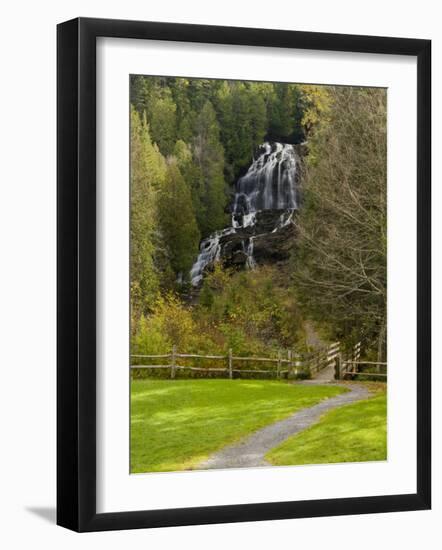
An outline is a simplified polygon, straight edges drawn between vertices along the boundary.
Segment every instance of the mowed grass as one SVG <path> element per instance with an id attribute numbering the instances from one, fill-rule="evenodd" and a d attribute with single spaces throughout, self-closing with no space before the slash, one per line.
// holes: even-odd
<path id="1" fill-rule="evenodd" d="M 246 380 L 132 380 L 131 387 L 131 473 L 170 471 L 192 469 L 207 458 L 210 454 L 264 426 L 288 416 L 300 409 L 314 405 L 323 399 L 337 395 L 345 391 L 339 387 L 295 385 L 274 381 Z"/>
<path id="2" fill-rule="evenodd" d="M 387 412 L 386 393 L 382 395 L 336 409 L 324 415 L 320 422 L 288 440 L 267 454 L 266 459 L 274 465 L 293 465 L 327 463 L 374 461 L 387 460 Z"/>

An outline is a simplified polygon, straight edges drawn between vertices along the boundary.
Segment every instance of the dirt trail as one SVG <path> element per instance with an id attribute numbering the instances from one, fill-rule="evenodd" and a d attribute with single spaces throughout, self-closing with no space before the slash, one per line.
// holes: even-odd
<path id="1" fill-rule="evenodd" d="M 322 348 L 326 346 L 326 342 L 322 340 L 322 339 L 316 330 L 312 322 L 307 319 L 304 323 L 304 328 L 306 340 L 306 343 L 309 348 Z"/>
<path id="2" fill-rule="evenodd" d="M 351 391 L 326 399 L 311 407 L 300 410 L 289 417 L 261 429 L 235 444 L 225 447 L 198 466 L 198 469 L 217 469 L 253 467 L 270 465 L 265 459 L 265 455 L 272 449 L 280 444 L 290 437 L 299 433 L 317 422 L 324 413 L 332 409 L 361 400 L 368 398 L 370 394 L 369 390 L 361 384 L 341 384 L 337 383 L 333 385 L 344 387 Z M 318 379 L 304 383 L 313 384 L 318 384 Z"/>

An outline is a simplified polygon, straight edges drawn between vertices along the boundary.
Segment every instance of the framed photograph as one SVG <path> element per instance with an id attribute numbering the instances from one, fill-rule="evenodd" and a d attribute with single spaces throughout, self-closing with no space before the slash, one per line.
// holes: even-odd
<path id="1" fill-rule="evenodd" d="M 57 523 L 78 532 L 429 509 L 431 505 L 430 392 L 430 228 L 431 44 L 429 40 L 81 18 L 58 25 L 58 420 Z"/>

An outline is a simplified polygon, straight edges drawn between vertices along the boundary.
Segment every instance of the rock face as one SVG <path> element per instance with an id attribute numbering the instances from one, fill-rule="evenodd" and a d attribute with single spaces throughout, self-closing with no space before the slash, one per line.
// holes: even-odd
<path id="1" fill-rule="evenodd" d="M 295 229 L 294 222 L 299 201 L 300 157 L 303 153 L 302 146 L 277 143 L 264 143 L 258 150 L 258 154 L 245 175 L 237 181 L 234 199 L 231 207 L 232 223 L 230 227 L 216 232 L 201 242 L 199 254 L 190 273 L 192 285 L 196 288 L 202 282 L 205 272 L 213 268 L 214 264 L 220 260 L 227 267 L 254 269 L 258 264 L 273 263 L 287 259 Z"/>
<path id="2" fill-rule="evenodd" d="M 288 258 L 290 243 L 290 238 L 294 233 L 293 218 L 296 210 L 264 210 L 256 213 L 255 223 L 249 226 L 236 228 L 235 233 L 226 235 L 220 238 L 219 244 L 220 248 L 219 259 L 227 266 L 238 266 L 248 268 L 252 268 L 257 264 L 280 261 Z"/>

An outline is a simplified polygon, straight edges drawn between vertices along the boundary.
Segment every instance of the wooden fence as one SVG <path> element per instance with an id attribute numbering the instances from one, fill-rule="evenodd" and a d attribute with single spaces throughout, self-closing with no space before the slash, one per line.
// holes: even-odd
<path id="1" fill-rule="evenodd" d="M 288 350 L 280 350 L 276 357 L 236 356 L 230 348 L 228 355 L 210 355 L 178 353 L 174 345 L 170 354 L 145 355 L 137 354 L 131 355 L 131 359 L 142 360 L 156 360 L 165 359 L 164 364 L 131 364 L 131 370 L 139 369 L 170 370 L 170 378 L 174 379 L 178 371 L 198 372 L 207 374 L 214 373 L 224 374 L 231 379 L 236 375 L 249 374 L 273 376 L 277 379 L 291 377 L 314 377 L 324 369 L 334 364 L 339 353 L 340 342 L 335 342 L 328 347 L 314 353 L 301 354 Z M 187 360 L 192 359 L 218 361 L 223 365 L 219 367 L 211 367 L 194 366 L 179 364 L 181 359 Z M 248 365 L 257 363 L 267 368 L 247 368 Z"/>
<path id="2" fill-rule="evenodd" d="M 157 360 L 165 359 L 164 364 L 131 364 L 131 370 L 140 369 L 161 369 L 170 371 L 170 378 L 174 379 L 178 371 L 200 372 L 208 375 L 214 373 L 225 375 L 231 379 L 236 375 L 248 374 L 273 376 L 277 379 L 293 377 L 316 378 L 325 368 L 334 369 L 334 379 L 353 379 L 357 376 L 363 376 L 387 379 L 387 362 L 361 361 L 361 342 L 356 343 L 343 359 L 340 342 L 334 342 L 328 346 L 312 353 L 299 354 L 289 350 L 280 350 L 276 357 L 236 356 L 230 348 L 228 355 L 209 355 L 182 353 L 178 353 L 174 345 L 170 354 L 144 355 L 131 355 L 131 359 L 142 360 Z M 192 359 L 215 361 L 219 361 L 221 366 L 217 367 L 210 366 L 208 367 L 179 364 L 181 359 L 185 360 Z M 251 364 L 259 364 L 266 368 L 246 368 Z M 375 367 L 375 371 L 364 371 L 365 366 Z"/>
<path id="3" fill-rule="evenodd" d="M 352 379 L 356 376 L 380 377 L 385 378 L 387 377 L 387 372 L 381 372 L 381 367 L 387 367 L 387 362 L 360 361 L 343 361 L 341 365 L 341 378 L 350 378 Z M 375 366 L 377 370 L 373 371 L 364 371 L 362 366 Z"/>
<path id="4" fill-rule="evenodd" d="M 309 371 L 311 376 L 313 377 L 317 376 L 320 372 L 329 367 L 334 366 L 338 357 L 340 353 L 340 342 L 335 342 L 326 347 L 325 347 L 312 354 L 309 361 Z"/>
<path id="5" fill-rule="evenodd" d="M 387 379 L 387 362 L 367 361 L 361 360 L 361 342 L 357 342 L 350 351 L 349 357 L 343 360 L 341 356 L 337 357 L 336 372 L 336 379 L 353 379 L 357 376 L 378 377 Z M 375 371 L 365 371 L 364 366 L 375 367 Z M 381 372 L 382 368 L 385 372 Z"/>

